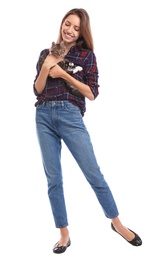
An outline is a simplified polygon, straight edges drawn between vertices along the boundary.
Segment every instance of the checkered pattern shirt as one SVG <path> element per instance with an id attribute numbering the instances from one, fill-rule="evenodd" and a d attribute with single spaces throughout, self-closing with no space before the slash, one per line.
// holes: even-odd
<path id="1" fill-rule="evenodd" d="M 98 71 L 96 59 L 94 52 L 90 50 L 79 50 L 76 46 L 72 46 L 70 50 L 66 56 L 64 57 L 67 59 L 71 62 L 76 66 L 80 66 L 84 69 L 72 75 L 74 78 L 87 85 L 90 87 L 92 92 L 94 96 L 95 99 L 99 93 L 98 88 L 99 88 L 98 81 Z M 45 88 L 41 94 L 37 92 L 33 83 L 34 92 L 37 98 L 37 100 L 35 104 L 35 106 L 37 106 L 41 104 L 45 101 L 62 101 L 67 100 L 73 104 L 79 107 L 82 115 L 83 117 L 86 110 L 86 108 L 85 97 L 78 97 L 70 93 L 63 79 L 59 78 L 55 78 L 47 77 Z M 49 49 L 45 49 L 41 51 L 36 67 L 37 73 L 35 77 L 34 84 L 40 72 L 41 68 L 40 62 L 42 55 L 46 55 L 46 57 L 49 53 Z"/>

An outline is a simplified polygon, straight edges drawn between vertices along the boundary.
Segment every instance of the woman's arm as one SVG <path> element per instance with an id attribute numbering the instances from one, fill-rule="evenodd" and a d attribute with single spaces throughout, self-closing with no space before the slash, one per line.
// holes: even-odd
<path id="1" fill-rule="evenodd" d="M 67 81 L 68 83 L 76 88 L 77 88 L 77 90 L 90 100 L 94 100 L 94 96 L 89 86 L 81 82 L 73 77 L 64 70 L 58 65 L 56 65 L 49 71 L 49 75 L 53 78 L 56 78 L 60 77 Z"/>
<path id="2" fill-rule="evenodd" d="M 45 60 L 43 64 L 39 74 L 35 82 L 34 86 L 37 92 L 40 94 L 42 93 L 45 87 L 46 82 L 48 75 L 49 77 L 49 72 L 51 68 L 51 67 L 55 66 L 58 62 L 62 60 L 62 58 L 57 58 L 52 55 L 48 55 Z"/>
<path id="3" fill-rule="evenodd" d="M 35 82 L 34 86 L 37 92 L 40 94 L 43 92 L 46 82 L 47 76 L 48 78 L 49 71 L 50 70 L 46 67 L 42 65 L 42 67 L 38 77 Z"/>

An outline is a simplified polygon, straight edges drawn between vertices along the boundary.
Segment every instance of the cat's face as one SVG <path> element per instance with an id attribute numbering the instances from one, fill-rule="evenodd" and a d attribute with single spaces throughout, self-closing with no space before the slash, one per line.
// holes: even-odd
<path id="1" fill-rule="evenodd" d="M 60 57 L 64 58 L 65 54 L 66 48 L 63 42 L 59 44 L 54 42 L 52 42 L 52 45 L 50 49 L 50 54 L 51 54 L 56 57 Z"/>

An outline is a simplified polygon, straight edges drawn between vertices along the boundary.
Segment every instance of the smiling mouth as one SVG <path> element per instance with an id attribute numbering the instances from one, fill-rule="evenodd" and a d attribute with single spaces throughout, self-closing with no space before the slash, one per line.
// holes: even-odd
<path id="1" fill-rule="evenodd" d="M 71 35 L 65 32 L 64 31 L 65 36 L 69 39 L 75 37 Z"/>

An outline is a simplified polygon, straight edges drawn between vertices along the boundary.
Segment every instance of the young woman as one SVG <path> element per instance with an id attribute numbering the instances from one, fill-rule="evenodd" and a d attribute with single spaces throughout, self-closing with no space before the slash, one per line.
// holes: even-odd
<path id="1" fill-rule="evenodd" d="M 111 219 L 111 228 L 123 237 L 126 241 L 135 246 L 140 246 L 142 242 L 141 238 L 133 231 L 125 227 L 119 219 L 119 213 L 114 198 L 97 162 L 89 134 L 83 121 L 83 117 L 86 110 L 85 97 L 93 101 L 99 93 L 98 76 L 98 71 L 96 59 L 94 52 L 93 40 L 91 32 L 89 16 L 85 9 L 76 8 L 69 11 L 62 20 L 60 27 L 59 35 L 57 43 L 64 42 L 66 48 L 65 57 L 76 66 L 82 67 L 82 70 L 72 75 L 64 70 L 59 65 L 62 58 L 57 58 L 50 54 L 49 49 L 44 49 L 41 53 L 37 65 L 37 74 L 34 81 L 34 92 L 37 97 L 36 108 L 36 128 L 41 151 L 43 164 L 48 184 L 48 194 L 55 223 L 56 228 L 60 228 L 60 238 L 53 248 L 53 253 L 63 253 L 71 243 L 68 227 L 68 222 L 64 196 L 63 189 L 62 173 L 60 157 L 61 157 L 61 141 L 63 140 L 75 159 L 87 180 L 93 189 L 106 217 Z M 83 96 L 78 96 L 70 92 L 66 85 L 66 82 L 72 86 L 80 92 Z M 40 65 L 41 56 L 46 56 L 44 63 Z"/>

